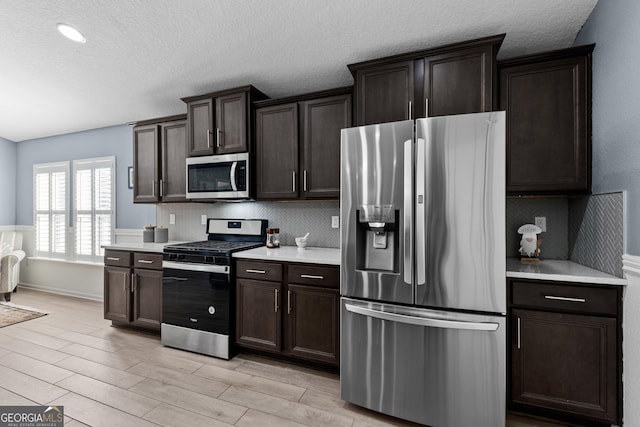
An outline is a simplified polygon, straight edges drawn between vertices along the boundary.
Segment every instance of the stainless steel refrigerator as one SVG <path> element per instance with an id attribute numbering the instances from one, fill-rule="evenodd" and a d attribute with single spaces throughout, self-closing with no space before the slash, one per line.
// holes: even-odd
<path id="1" fill-rule="evenodd" d="M 506 339 L 505 232 L 505 112 L 491 112 L 430 118 L 343 129 L 341 147 L 341 399 L 387 414 L 436 427 L 499 427 L 505 424 Z"/>

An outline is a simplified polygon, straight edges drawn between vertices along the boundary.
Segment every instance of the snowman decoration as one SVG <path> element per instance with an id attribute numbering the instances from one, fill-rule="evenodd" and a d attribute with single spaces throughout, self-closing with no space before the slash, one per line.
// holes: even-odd
<path id="1" fill-rule="evenodd" d="M 538 258 L 541 251 L 539 247 L 539 242 L 537 236 L 539 234 L 542 232 L 541 228 L 533 224 L 525 224 L 518 229 L 518 233 L 522 234 L 522 238 L 520 242 L 520 248 L 519 250 L 521 257 L 532 258 Z"/>

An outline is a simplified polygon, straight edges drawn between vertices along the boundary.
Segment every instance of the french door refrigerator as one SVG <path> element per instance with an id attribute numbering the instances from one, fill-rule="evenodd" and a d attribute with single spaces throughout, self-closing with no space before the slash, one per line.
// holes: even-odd
<path id="1" fill-rule="evenodd" d="M 506 381 L 505 190 L 505 112 L 490 112 L 430 118 L 343 129 L 341 136 L 341 398 L 366 408 L 435 427 L 499 427 L 505 424 Z"/>

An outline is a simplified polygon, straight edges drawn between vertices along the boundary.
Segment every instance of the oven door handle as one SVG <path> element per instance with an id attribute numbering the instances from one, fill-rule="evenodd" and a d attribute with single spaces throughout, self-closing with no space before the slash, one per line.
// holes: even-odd
<path id="1" fill-rule="evenodd" d="M 216 273 L 229 274 L 230 270 L 229 266 L 212 265 L 204 264 L 181 263 L 177 262 L 167 261 L 163 261 L 163 269 L 172 269 L 188 271 L 196 271 L 201 272 Z"/>

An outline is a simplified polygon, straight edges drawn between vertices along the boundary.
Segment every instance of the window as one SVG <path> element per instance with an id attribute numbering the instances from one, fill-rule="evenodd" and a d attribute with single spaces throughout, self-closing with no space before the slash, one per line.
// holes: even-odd
<path id="1" fill-rule="evenodd" d="M 115 218 L 115 157 L 105 157 L 92 159 L 74 160 L 72 172 L 73 180 L 73 210 L 69 209 L 70 193 L 69 162 L 34 165 L 34 215 L 36 256 L 61 257 L 98 261 L 105 254 L 101 246 L 112 243 Z M 66 227 L 72 217 L 72 227 L 69 234 Z"/>
<path id="2" fill-rule="evenodd" d="M 46 256 L 63 257 L 67 255 L 67 241 L 66 237 L 69 212 L 68 203 L 68 184 L 69 162 L 34 165 L 34 214 L 35 236 L 35 250 L 37 254 Z"/>
<path id="3" fill-rule="evenodd" d="M 75 256 L 79 259 L 98 259 L 104 255 L 103 245 L 110 244 L 112 240 L 115 218 L 114 194 L 115 182 L 114 177 L 115 161 L 114 157 L 79 160 L 73 161 L 74 181 L 74 200 L 73 217 L 75 242 L 74 247 Z"/>

